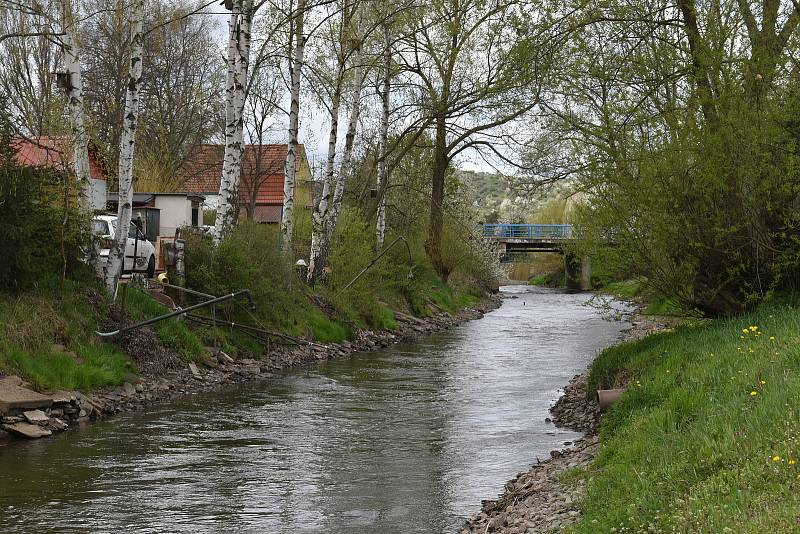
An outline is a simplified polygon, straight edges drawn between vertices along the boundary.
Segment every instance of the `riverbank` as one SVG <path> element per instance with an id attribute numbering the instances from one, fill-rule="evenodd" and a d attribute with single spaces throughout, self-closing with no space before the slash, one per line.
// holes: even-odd
<path id="1" fill-rule="evenodd" d="M 493 294 L 473 306 L 453 314 L 441 312 L 425 318 L 397 314 L 397 327 L 391 331 L 360 331 L 353 340 L 336 343 L 323 344 L 310 342 L 295 346 L 273 346 L 263 359 L 233 358 L 221 350 L 210 354 L 197 363 L 193 362 L 174 368 L 159 361 L 151 361 L 140 376 L 129 375 L 129 380 L 119 387 L 96 390 L 86 394 L 78 391 L 59 391 L 40 394 L 30 389 L 30 384 L 15 376 L 0 377 L 0 389 L 14 389 L 17 394 L 30 399 L 29 409 L 5 414 L 0 419 L 0 440 L 9 440 L 11 435 L 33 438 L 48 436 L 78 425 L 119 413 L 146 408 L 155 403 L 166 402 L 182 396 L 210 391 L 228 384 L 269 378 L 282 369 L 379 349 L 398 342 L 407 341 L 469 321 L 481 318 L 486 313 L 499 307 L 503 297 Z M 125 342 L 139 345 L 156 344 L 156 333 L 143 329 L 140 334 Z"/>
<path id="2" fill-rule="evenodd" d="M 572 378 L 565 387 L 563 394 L 550 409 L 555 425 L 586 433 L 584 437 L 574 442 L 566 449 L 550 451 L 550 459 L 539 461 L 528 471 L 519 474 L 505 485 L 504 493 L 496 500 L 483 500 L 481 512 L 470 518 L 460 530 L 460 534 L 483 534 L 490 532 L 514 534 L 529 533 L 547 533 L 576 522 L 581 516 L 579 503 L 584 493 L 587 478 L 577 474 L 589 466 L 596 456 L 600 448 L 600 439 L 597 432 L 601 417 L 596 399 L 588 393 L 589 370 Z M 642 339 L 652 334 L 670 330 L 670 324 L 648 317 L 637 316 L 621 337 L 620 344 Z"/>

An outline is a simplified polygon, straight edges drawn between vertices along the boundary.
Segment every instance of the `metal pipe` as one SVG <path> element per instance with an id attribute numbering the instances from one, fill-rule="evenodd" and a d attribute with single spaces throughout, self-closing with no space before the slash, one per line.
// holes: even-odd
<path id="1" fill-rule="evenodd" d="M 175 285 L 167 283 L 161 282 L 162 286 L 171 288 L 191 294 L 208 298 L 213 299 L 218 297 L 215 295 L 208 294 L 193 290 L 180 286 Z"/>
<path id="2" fill-rule="evenodd" d="M 170 313 L 153 318 L 124 328 L 109 332 L 94 332 L 101 337 L 111 337 L 145 326 L 170 318 L 185 314 L 191 311 L 198 309 L 224 301 L 229 300 L 241 295 L 246 295 L 250 308 L 255 310 L 255 305 L 253 301 L 249 290 L 244 289 L 233 293 L 229 294 L 201 303 L 181 309 L 180 308 Z"/>

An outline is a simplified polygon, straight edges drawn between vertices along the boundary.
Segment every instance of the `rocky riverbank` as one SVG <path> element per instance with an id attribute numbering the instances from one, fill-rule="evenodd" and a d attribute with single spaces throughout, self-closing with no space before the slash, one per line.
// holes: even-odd
<path id="1" fill-rule="evenodd" d="M 149 364 L 140 366 L 143 376 L 130 376 L 128 381 L 116 388 L 88 393 L 59 391 L 40 393 L 32 390 L 31 386 L 16 376 L 0 377 L 0 440 L 7 441 L 11 435 L 32 439 L 48 436 L 74 426 L 122 412 L 146 408 L 155 403 L 164 402 L 182 396 L 209 391 L 227 384 L 269 378 L 276 372 L 286 368 L 379 349 L 398 342 L 407 341 L 469 321 L 481 318 L 487 312 L 500 306 L 501 296 L 491 296 L 478 305 L 455 314 L 441 313 L 424 319 L 398 314 L 396 331 L 360 331 L 354 341 L 325 345 L 310 343 L 292 346 L 273 346 L 265 359 L 234 359 L 223 352 L 210 350 L 202 362 L 185 365 L 165 365 L 162 358 L 150 359 Z M 143 328 L 140 334 L 124 341 L 145 348 L 153 333 Z"/>
<path id="2" fill-rule="evenodd" d="M 459 532 L 463 534 L 485 534 L 489 532 L 508 534 L 550 533 L 577 521 L 580 516 L 579 502 L 585 485 L 585 479 L 581 478 L 569 483 L 564 482 L 565 475 L 571 470 L 588 466 L 598 452 L 600 445 L 596 432 L 601 416 L 596 399 L 587 393 L 587 374 L 576 375 L 567 385 L 562 395 L 551 408 L 552 420 L 556 425 L 587 433 L 584 437 L 576 441 L 567 449 L 550 451 L 550 458 L 535 464 L 529 471 L 519 474 L 505 485 L 504 492 L 499 499 L 483 501 L 481 512 L 470 518 Z M 637 316 L 621 337 L 620 342 L 632 341 L 671 328 L 667 323 Z"/>

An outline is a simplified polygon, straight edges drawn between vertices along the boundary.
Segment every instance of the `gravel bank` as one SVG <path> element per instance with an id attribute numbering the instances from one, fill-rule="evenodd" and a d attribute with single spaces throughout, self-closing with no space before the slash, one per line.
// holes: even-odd
<path id="1" fill-rule="evenodd" d="M 459 534 L 485 534 L 489 532 L 508 534 L 550 533 L 577 521 L 580 516 L 579 502 L 583 492 L 585 482 L 582 478 L 565 485 L 561 480 L 570 469 L 588 466 L 600 448 L 599 437 L 595 434 L 601 418 L 596 399 L 587 395 L 587 374 L 577 375 L 567 384 L 562 395 L 550 409 L 555 425 L 586 433 L 584 437 L 576 441 L 567 449 L 550 451 L 550 458 L 536 463 L 529 471 L 519 474 L 505 485 L 504 492 L 497 500 L 483 500 L 481 512 L 470 518 L 460 530 Z M 621 337 L 621 342 L 636 340 L 670 328 L 668 324 L 647 318 L 637 317 Z"/>

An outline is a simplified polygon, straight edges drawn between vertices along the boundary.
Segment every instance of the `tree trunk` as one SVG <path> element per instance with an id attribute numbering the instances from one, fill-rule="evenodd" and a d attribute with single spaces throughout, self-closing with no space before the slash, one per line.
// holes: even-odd
<path id="1" fill-rule="evenodd" d="M 430 220 L 426 251 L 435 269 L 446 283 L 449 276 L 449 270 L 442 261 L 441 240 L 443 225 L 443 213 L 444 191 L 448 161 L 446 143 L 446 124 L 443 115 L 436 118 L 436 129 L 434 153 L 434 160 L 432 172 L 432 185 L 430 209 Z"/>
<path id="2" fill-rule="evenodd" d="M 335 84 L 330 111 L 330 118 L 331 122 L 328 148 L 322 194 L 313 212 L 312 219 L 312 237 L 307 279 L 310 285 L 322 277 L 324 266 L 324 260 L 327 256 L 327 246 L 329 242 L 325 237 L 327 223 L 329 215 L 329 202 L 334 180 L 336 146 L 338 138 L 338 126 L 345 62 L 345 57 L 343 52 L 339 59 Z"/>
<path id="3" fill-rule="evenodd" d="M 388 183 L 388 163 L 387 159 L 388 145 L 388 129 L 390 109 L 391 69 L 391 44 L 390 33 L 387 26 L 384 35 L 384 73 L 380 95 L 382 106 L 379 133 L 379 155 L 376 186 L 379 202 L 376 224 L 376 249 L 381 249 L 384 245 L 386 218 L 386 204 L 385 189 Z"/>
<path id="4" fill-rule="evenodd" d="M 362 62 L 362 54 L 360 43 L 354 58 L 354 75 L 352 91 L 352 100 L 345 142 L 339 174 L 336 178 L 336 185 L 328 221 L 326 226 L 325 237 L 328 248 L 337 224 L 339 215 L 341 211 L 345 184 L 351 170 L 351 163 L 354 146 L 354 142 L 361 108 L 361 94 L 365 77 Z"/>
<path id="5" fill-rule="evenodd" d="M 133 168 L 136 131 L 139 113 L 139 91 L 142 77 L 144 0 L 135 0 L 132 9 L 130 70 L 125 103 L 118 167 L 119 192 L 118 197 L 118 217 L 115 232 L 115 239 L 110 250 L 105 275 L 105 284 L 110 293 L 115 294 L 118 281 L 123 269 L 126 245 L 132 212 L 133 188 Z"/>
<path id="6" fill-rule="evenodd" d="M 299 0 L 295 16 L 295 28 L 294 35 L 295 45 L 291 65 L 290 79 L 291 85 L 291 98 L 289 118 L 289 137 L 285 167 L 284 190 L 281 235 L 282 248 L 286 251 L 291 251 L 291 247 L 296 169 L 297 165 L 298 148 L 300 91 L 301 83 L 301 72 L 304 56 L 306 40 L 304 34 L 305 0 Z"/>
<path id="7" fill-rule="evenodd" d="M 77 25 L 74 19 L 71 0 L 63 0 L 62 26 L 64 34 L 63 38 L 64 62 L 69 78 L 69 87 L 66 93 L 73 147 L 74 169 L 78 184 L 82 209 L 89 209 L 93 208 L 86 196 L 90 175 L 88 149 L 88 136 L 86 131 L 83 98 L 82 72 L 80 62 L 80 51 L 77 36 Z"/>
<path id="8" fill-rule="evenodd" d="M 226 79 L 226 107 L 225 148 L 214 234 L 215 243 L 219 242 L 236 221 L 238 214 L 242 154 L 244 149 L 243 140 L 243 113 L 246 96 L 246 87 L 250 45 L 250 35 L 252 19 L 252 0 L 237 0 L 234 4 L 229 23 L 228 61 Z"/>

